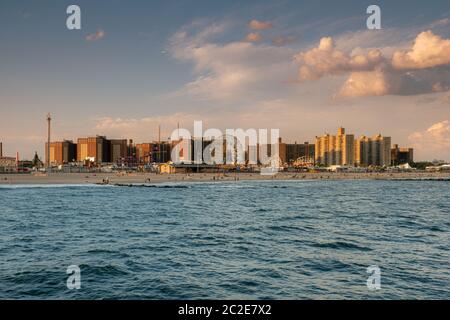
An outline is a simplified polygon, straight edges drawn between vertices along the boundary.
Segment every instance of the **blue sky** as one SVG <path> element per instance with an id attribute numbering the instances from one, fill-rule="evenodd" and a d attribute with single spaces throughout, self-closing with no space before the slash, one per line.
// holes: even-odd
<path id="1" fill-rule="evenodd" d="M 445 55 L 446 41 L 450 36 L 450 3 L 446 1 L 376 1 L 382 10 L 382 30 L 366 30 L 366 10 L 371 1 L 64 1 L 4 1 L 0 3 L 0 137 L 6 153 L 14 154 L 17 150 L 25 157 L 31 157 L 35 150 L 42 155 L 45 133 L 45 114 L 50 111 L 54 116 L 54 140 L 97 134 L 147 141 L 155 139 L 157 123 L 163 124 L 163 133 L 168 136 L 177 122 L 190 129 L 194 120 L 203 120 L 209 127 L 279 128 L 286 141 L 312 141 L 316 135 L 334 131 L 343 124 L 351 133 L 371 135 L 379 133 L 392 136 L 393 142 L 408 145 L 416 143 L 419 158 L 450 158 L 449 133 L 449 85 L 445 79 L 449 66 L 446 60 L 425 68 L 416 60 L 416 65 L 396 71 L 383 70 L 381 87 L 354 94 L 355 87 L 343 89 L 349 80 L 378 79 L 373 65 L 373 75 L 346 67 L 334 67 L 318 77 L 299 79 L 299 68 L 306 63 L 300 54 L 310 52 L 311 57 L 322 38 L 331 37 L 337 50 L 351 57 L 375 48 L 380 49 L 387 60 L 398 50 L 408 52 L 419 34 L 428 30 L 433 34 L 424 35 L 424 42 L 436 35 L 442 39 L 437 45 Z M 66 27 L 66 7 L 71 4 L 80 5 L 82 12 L 82 31 L 69 31 Z M 253 20 L 267 24 L 268 28 L 252 29 L 248 24 Z M 96 41 L 87 41 L 86 36 L 101 31 L 105 34 Z M 411 74 L 418 79 L 417 86 L 403 80 Z M 259 41 L 251 42 L 245 40 L 249 34 L 256 34 Z M 430 149 L 426 147 L 433 138 L 440 141 Z M 393 90 L 399 80 L 401 88 Z"/>

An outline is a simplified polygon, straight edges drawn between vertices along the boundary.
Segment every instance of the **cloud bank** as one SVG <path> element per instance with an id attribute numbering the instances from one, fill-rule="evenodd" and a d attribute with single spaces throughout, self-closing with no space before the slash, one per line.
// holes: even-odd
<path id="1" fill-rule="evenodd" d="M 331 37 L 322 38 L 318 46 L 307 51 L 296 54 L 293 60 L 299 65 L 298 74 L 299 82 L 311 81 L 330 76 L 348 75 L 348 76 L 337 96 L 349 98 L 353 97 L 391 95 L 413 95 L 447 91 L 450 87 L 450 74 L 449 70 L 450 58 L 450 41 L 434 34 L 431 30 L 418 34 L 410 50 L 395 50 L 392 57 L 387 57 L 382 54 L 382 49 L 371 49 L 364 53 L 354 54 L 346 53 L 338 49 Z"/>

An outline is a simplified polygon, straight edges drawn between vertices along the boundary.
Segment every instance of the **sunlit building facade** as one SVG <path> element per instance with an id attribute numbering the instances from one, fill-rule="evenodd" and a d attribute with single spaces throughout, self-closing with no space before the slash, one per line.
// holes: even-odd
<path id="1" fill-rule="evenodd" d="M 362 136 L 355 140 L 355 165 L 363 167 L 372 166 L 391 166 L 391 137 L 383 137 L 380 133 L 378 135 L 371 137 Z"/>
<path id="2" fill-rule="evenodd" d="M 61 165 L 70 163 L 76 161 L 77 157 L 77 144 L 73 143 L 73 141 L 67 140 L 57 142 L 50 142 L 50 148 L 47 149 L 48 143 L 45 144 L 45 163 L 49 163 L 52 165 Z M 50 155 L 48 155 L 48 150 L 50 151 Z"/>
<path id="3" fill-rule="evenodd" d="M 345 134 L 345 129 L 341 127 L 338 130 L 338 134 L 334 136 L 328 134 L 320 137 L 316 137 L 315 152 L 315 160 L 316 164 L 328 166 L 335 165 L 349 166 L 353 166 L 355 162 L 354 157 L 354 134 Z"/>
<path id="4" fill-rule="evenodd" d="M 100 136 L 96 136 L 98 137 L 79 138 L 77 145 L 77 161 L 83 162 L 87 161 L 92 162 L 98 164 L 105 162 L 109 162 L 109 156 L 110 150 L 108 142 L 106 137 Z"/>

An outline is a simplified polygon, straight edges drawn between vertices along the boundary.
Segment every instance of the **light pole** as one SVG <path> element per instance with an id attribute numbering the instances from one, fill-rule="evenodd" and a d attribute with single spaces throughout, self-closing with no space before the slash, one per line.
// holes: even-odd
<path id="1" fill-rule="evenodd" d="M 47 145 L 47 170 L 50 171 L 50 152 L 51 134 L 51 115 L 49 112 L 47 115 L 48 130 Z"/>

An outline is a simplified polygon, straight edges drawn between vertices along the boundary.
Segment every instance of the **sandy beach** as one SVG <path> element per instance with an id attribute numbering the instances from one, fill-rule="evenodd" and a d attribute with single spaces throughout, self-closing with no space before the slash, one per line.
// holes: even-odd
<path id="1" fill-rule="evenodd" d="M 391 180 L 403 179 L 410 180 L 446 180 L 450 181 L 450 172 L 400 172 L 395 173 L 391 172 L 381 173 L 330 173 L 326 172 L 316 173 L 306 173 L 285 172 L 270 176 L 261 175 L 258 173 L 228 173 L 224 174 L 206 173 L 180 174 L 131 173 L 127 174 L 107 173 L 69 173 L 31 174 L 4 174 L 0 175 L 0 185 L 46 184 L 48 185 L 53 184 L 57 185 L 66 184 L 99 184 L 108 179 L 111 184 L 137 184 L 152 183 L 175 182 L 211 182 L 226 181 L 249 180 L 341 180 L 366 179 Z"/>

